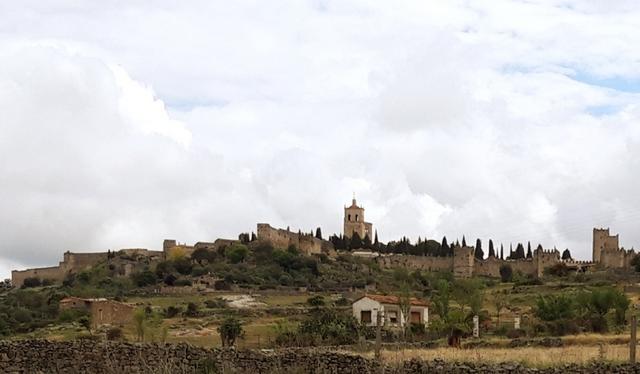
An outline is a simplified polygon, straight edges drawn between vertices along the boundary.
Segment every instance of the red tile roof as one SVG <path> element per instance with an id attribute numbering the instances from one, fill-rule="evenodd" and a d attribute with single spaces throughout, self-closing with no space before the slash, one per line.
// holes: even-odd
<path id="1" fill-rule="evenodd" d="M 389 304 L 396 305 L 400 304 L 399 298 L 398 296 L 390 295 L 366 294 L 357 300 L 359 300 L 366 297 L 373 300 L 383 304 Z M 429 302 L 412 297 L 410 300 L 410 304 L 416 306 L 424 306 L 429 307 Z"/>

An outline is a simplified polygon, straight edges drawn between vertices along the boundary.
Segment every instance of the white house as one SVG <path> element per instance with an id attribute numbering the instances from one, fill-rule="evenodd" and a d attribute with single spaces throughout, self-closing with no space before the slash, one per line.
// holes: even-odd
<path id="1" fill-rule="evenodd" d="M 366 294 L 353 302 L 352 307 L 352 312 L 357 321 L 368 326 L 376 326 L 377 314 L 381 312 L 381 319 L 383 326 L 394 327 L 402 327 L 405 321 L 401 308 L 400 298 L 392 295 L 382 295 Z M 428 308 L 429 304 L 425 301 L 414 298 L 410 298 L 410 305 L 408 323 L 414 323 L 428 325 Z"/>

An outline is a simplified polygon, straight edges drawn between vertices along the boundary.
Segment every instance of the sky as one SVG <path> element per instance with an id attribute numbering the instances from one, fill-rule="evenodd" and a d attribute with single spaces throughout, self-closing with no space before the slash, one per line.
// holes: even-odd
<path id="1" fill-rule="evenodd" d="M 308 232 L 320 226 L 325 235 L 341 232 L 343 209 L 354 193 L 383 241 L 410 238 L 489 240 L 505 244 L 530 241 L 548 248 L 570 249 L 575 258 L 590 259 L 592 227 L 610 227 L 626 249 L 640 244 L 640 106 L 640 5 L 635 1 L 566 0 L 382 1 L 55 1 L 0 1 L 0 277 L 9 277 L 11 269 L 58 264 L 64 251 L 101 251 L 137 247 L 161 249 L 165 237 L 188 243 L 235 237 L 241 232 L 254 231 L 257 221 Z"/>

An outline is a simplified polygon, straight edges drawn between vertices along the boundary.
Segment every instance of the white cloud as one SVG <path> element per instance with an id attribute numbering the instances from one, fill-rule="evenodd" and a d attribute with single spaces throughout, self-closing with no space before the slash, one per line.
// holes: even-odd
<path id="1" fill-rule="evenodd" d="M 537 1 L 528 3 L 502 0 L 487 2 L 402 1 L 391 9 L 386 2 L 253 2 L 127 3 L 115 8 L 106 3 L 28 2 L 0 4 L 0 194 L 5 197 L 0 212 L 1 266 L 55 264 L 63 250 L 96 250 L 129 246 L 158 247 L 165 236 L 188 242 L 235 235 L 262 220 L 307 231 L 321 224 L 324 234 L 340 231 L 342 209 L 354 190 L 383 241 L 405 236 L 494 239 L 495 243 L 524 241 L 570 249 L 580 257 L 589 258 L 591 226 L 611 226 L 627 247 L 640 242 L 636 229 L 640 202 L 636 192 L 640 134 L 637 86 L 640 36 L 635 30 L 640 8 L 635 2 L 619 2 L 604 9 L 598 2 Z M 608 88 L 588 83 L 609 78 Z M 624 93 L 615 86 L 627 82 Z"/>

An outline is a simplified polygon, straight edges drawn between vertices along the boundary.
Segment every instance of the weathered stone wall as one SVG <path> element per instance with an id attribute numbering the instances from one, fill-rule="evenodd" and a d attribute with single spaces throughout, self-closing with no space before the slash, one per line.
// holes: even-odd
<path id="1" fill-rule="evenodd" d="M 380 256 L 375 259 L 382 267 L 388 268 L 401 267 L 413 270 L 438 271 L 451 271 L 453 268 L 453 257 L 444 256 L 422 256 L 400 255 L 392 255 L 388 256 Z"/>
<path id="2" fill-rule="evenodd" d="M 86 373 L 104 374 L 127 373 L 194 373 L 203 372 L 206 367 L 211 372 L 221 372 L 224 367 L 228 373 L 278 373 L 291 371 L 307 373 L 370 373 L 378 366 L 366 359 L 358 356 L 305 349 L 294 349 L 282 350 L 271 353 L 263 353 L 259 351 L 226 349 L 207 349 L 184 344 L 144 344 L 101 342 L 89 340 L 63 342 L 33 341 L 0 342 L 0 372 L 13 374 Z"/>
<path id="3" fill-rule="evenodd" d="M 80 373 L 110 374 L 121 373 L 181 373 L 216 372 L 239 373 L 356 373 L 360 374 L 379 373 L 402 373 L 406 374 L 431 373 L 538 373 L 542 374 L 561 373 L 640 373 L 640 365 L 605 363 L 596 363 L 583 366 L 572 364 L 555 367 L 533 369 L 514 363 L 486 364 L 475 361 L 466 363 L 446 362 L 442 360 L 424 361 L 415 359 L 396 365 L 382 366 L 374 361 L 360 356 L 317 349 L 293 349 L 279 350 L 267 353 L 258 351 L 209 349 L 196 347 L 185 344 L 142 344 L 97 342 L 90 340 L 65 342 L 31 341 L 0 341 L 0 372 L 9 374 Z"/>
<path id="4" fill-rule="evenodd" d="M 17 287 L 19 287 L 23 285 L 25 279 L 30 278 L 38 278 L 42 280 L 46 279 L 55 281 L 56 282 L 62 282 L 67 273 L 59 266 L 54 266 L 52 267 L 48 267 L 32 269 L 22 270 L 12 270 L 12 284 Z"/>
<path id="5" fill-rule="evenodd" d="M 544 269 L 561 262 L 560 255 L 557 250 L 541 251 L 535 251 L 533 258 L 529 259 L 507 260 L 502 260 L 495 257 L 491 257 L 481 260 L 475 259 L 473 247 L 455 247 L 454 252 L 454 257 L 404 255 L 398 254 L 377 257 L 376 260 L 381 266 L 387 268 L 402 267 L 413 270 L 440 271 L 449 271 L 453 272 L 455 277 L 460 278 L 467 278 L 473 275 L 495 277 L 501 276 L 499 270 L 502 265 L 509 265 L 514 272 L 518 271 L 526 275 L 541 276 Z"/>
<path id="6" fill-rule="evenodd" d="M 330 242 L 316 238 L 312 235 L 306 234 L 295 233 L 288 230 L 276 229 L 265 223 L 259 223 L 257 226 L 257 239 L 269 242 L 275 247 L 285 249 L 290 245 L 294 245 L 304 253 L 308 255 L 313 254 L 319 254 L 333 249 L 333 246 Z"/>

